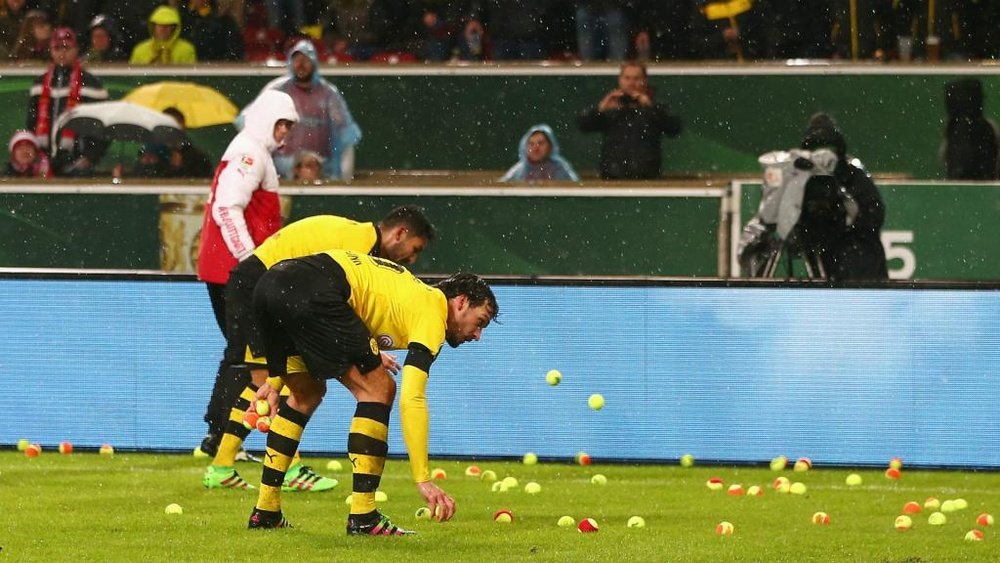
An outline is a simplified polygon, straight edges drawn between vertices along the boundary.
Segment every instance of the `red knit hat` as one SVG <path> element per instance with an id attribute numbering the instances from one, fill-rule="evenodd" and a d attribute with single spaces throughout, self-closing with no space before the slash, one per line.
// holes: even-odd
<path id="1" fill-rule="evenodd" d="M 63 46 L 77 47 L 78 44 L 75 32 L 70 27 L 60 27 L 55 29 L 50 41 L 50 47 Z"/>

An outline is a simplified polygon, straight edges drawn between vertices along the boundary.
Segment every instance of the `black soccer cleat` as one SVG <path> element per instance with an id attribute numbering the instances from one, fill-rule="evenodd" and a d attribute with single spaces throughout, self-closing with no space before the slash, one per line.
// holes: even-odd
<path id="1" fill-rule="evenodd" d="M 406 530 L 391 523 L 390 519 L 376 510 L 371 516 L 360 517 L 353 515 L 349 516 L 346 529 L 348 535 L 362 536 L 366 535 L 375 536 L 399 536 L 416 534 L 416 531 Z"/>
<path id="2" fill-rule="evenodd" d="M 282 512 L 277 512 L 267 511 L 256 508 L 254 508 L 248 523 L 248 529 L 268 529 L 289 528 L 293 527 L 288 520 L 284 518 Z"/>

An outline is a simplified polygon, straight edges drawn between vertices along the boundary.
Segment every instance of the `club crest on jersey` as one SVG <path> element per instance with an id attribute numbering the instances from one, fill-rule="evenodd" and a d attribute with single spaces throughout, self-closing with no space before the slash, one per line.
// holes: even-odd
<path id="1" fill-rule="evenodd" d="M 375 339 L 371 338 L 369 340 L 370 348 L 373 354 L 377 355 L 381 352 L 380 351 Z"/>
<path id="2" fill-rule="evenodd" d="M 253 157 L 249 155 L 244 155 L 241 160 L 241 164 L 245 166 L 249 167 L 253 165 L 254 161 Z"/>
<path id="3" fill-rule="evenodd" d="M 386 334 L 382 334 L 377 337 L 378 345 L 380 349 L 384 350 L 388 350 L 393 348 L 394 342 L 391 336 Z"/>

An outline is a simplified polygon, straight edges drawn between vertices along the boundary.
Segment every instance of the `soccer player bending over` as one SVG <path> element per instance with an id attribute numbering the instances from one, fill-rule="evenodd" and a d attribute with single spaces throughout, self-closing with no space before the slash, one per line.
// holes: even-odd
<path id="1" fill-rule="evenodd" d="M 473 274 L 457 274 L 431 287 L 394 262 L 350 251 L 330 251 L 319 254 L 280 262 L 263 274 L 254 291 L 254 310 L 263 338 L 269 371 L 292 390 L 286 404 L 277 411 L 280 384 L 273 377 L 259 387 L 257 398 L 266 399 L 277 414 L 268 433 L 259 497 L 248 523 L 249 529 L 289 527 L 281 511 L 281 485 L 308 420 L 325 396 L 328 380 L 336 380 L 353 394 L 357 404 L 348 439 L 348 455 L 353 467 L 353 493 L 346 531 L 350 535 L 402 535 L 411 533 L 396 526 L 376 509 L 375 497 L 386 459 L 389 416 L 397 385 L 385 370 L 379 349 L 407 349 L 403 368 L 401 405 L 402 431 L 417 488 L 434 516 L 441 521 L 449 520 L 455 513 L 455 501 L 430 480 L 428 457 L 429 420 L 425 394 L 430 367 L 445 341 L 453 348 L 471 340 L 480 340 L 483 330 L 500 314 L 496 298 L 486 282 Z"/>

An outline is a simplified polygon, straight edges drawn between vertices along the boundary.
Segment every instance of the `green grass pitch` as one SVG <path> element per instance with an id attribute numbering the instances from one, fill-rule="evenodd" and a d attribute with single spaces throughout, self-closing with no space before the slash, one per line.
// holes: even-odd
<path id="1" fill-rule="evenodd" d="M 0 561 L 261 561 L 449 562 L 534 561 L 722 562 L 737 561 L 967 562 L 1000 560 L 1000 528 L 985 528 L 984 542 L 963 541 L 982 511 L 1000 515 L 1000 473 L 904 470 L 898 483 L 886 479 L 880 470 L 859 470 L 865 484 L 851 489 L 844 484 L 849 470 L 817 467 L 807 473 L 780 472 L 808 486 L 806 495 L 778 494 L 769 485 L 778 474 L 766 468 L 547 464 L 529 466 L 508 462 L 475 462 L 482 468 L 519 479 L 518 489 L 492 493 L 490 483 L 463 475 L 470 462 L 436 461 L 431 466 L 445 468 L 449 478 L 439 482 L 457 501 L 458 511 L 453 521 L 441 524 L 417 519 L 414 514 L 421 503 L 404 461 L 389 461 L 381 489 L 390 497 L 381 507 L 397 524 L 418 530 L 417 536 L 402 538 L 354 538 L 344 535 L 350 474 L 325 472 L 326 459 L 307 460 L 319 471 L 342 481 L 332 492 L 284 494 L 284 509 L 295 529 L 251 532 L 245 529 L 256 491 L 204 490 L 199 480 L 207 460 L 178 455 L 120 454 L 108 459 L 91 452 L 62 456 L 50 449 L 34 460 L 12 451 L 0 452 Z M 923 502 L 928 497 L 967 499 L 968 509 L 949 513 L 946 525 L 929 526 L 926 512 L 914 515 L 914 528 L 906 533 L 894 530 L 893 522 L 908 500 Z M 736 497 L 707 489 L 705 482 L 716 475 L 728 484 L 761 485 L 766 491 L 763 497 Z M 562 515 L 595 518 L 601 529 L 594 535 L 555 525 Z M 259 481 L 260 465 L 242 462 L 236 467 L 251 483 Z M 501 507 L 512 510 L 516 518 L 512 524 L 493 523 L 492 514 Z M 734 536 L 716 536 L 715 525 L 724 520 L 735 524 Z M 815 511 L 826 511 L 833 519 L 829 527 L 810 523 Z M 625 523 L 633 514 L 645 518 L 646 528 L 628 530 Z M 183 515 L 165 515 L 164 508 L 172 502 L 183 506 Z M 541 484 L 541 492 L 531 496 L 522 489 L 530 480 Z M 590 477 L 599 472 L 607 477 L 606 485 L 592 485 Z"/>

